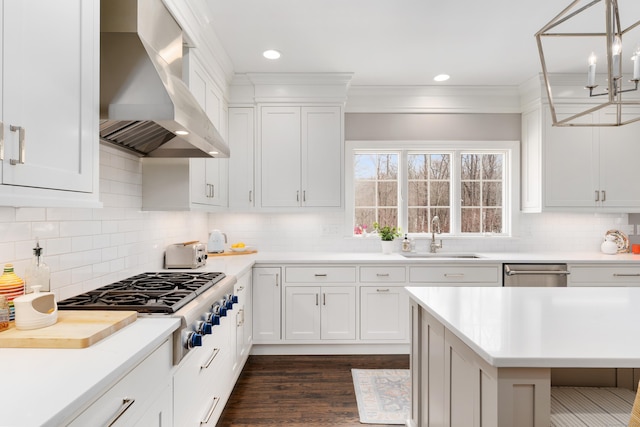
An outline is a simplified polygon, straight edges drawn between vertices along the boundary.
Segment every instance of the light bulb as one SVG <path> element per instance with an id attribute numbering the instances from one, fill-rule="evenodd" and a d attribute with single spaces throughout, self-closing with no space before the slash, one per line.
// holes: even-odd
<path id="1" fill-rule="evenodd" d="M 612 46 L 612 51 L 613 55 L 618 55 L 621 53 L 622 49 L 622 44 L 621 40 L 619 36 L 615 36 Z"/>
<path id="2" fill-rule="evenodd" d="M 588 59 L 588 64 L 589 66 L 594 65 L 596 65 L 597 61 L 597 57 L 594 52 L 592 52 Z"/>

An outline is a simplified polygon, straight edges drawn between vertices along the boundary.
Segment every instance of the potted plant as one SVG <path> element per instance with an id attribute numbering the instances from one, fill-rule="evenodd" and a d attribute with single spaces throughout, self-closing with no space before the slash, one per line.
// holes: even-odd
<path id="1" fill-rule="evenodd" d="M 393 249 L 393 240 L 401 235 L 399 227 L 381 226 L 378 222 L 374 222 L 373 227 L 380 237 L 382 246 L 382 251 L 384 254 L 388 254 L 392 253 Z"/>

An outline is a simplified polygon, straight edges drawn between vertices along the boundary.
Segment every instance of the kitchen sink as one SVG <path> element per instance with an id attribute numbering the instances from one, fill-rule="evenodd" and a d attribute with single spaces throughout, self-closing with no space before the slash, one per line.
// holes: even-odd
<path id="1" fill-rule="evenodd" d="M 401 255 L 407 258 L 416 259 L 437 259 L 441 258 L 452 259 L 474 259 L 483 258 L 480 256 L 475 254 L 465 253 L 421 253 L 418 252 L 414 253 L 401 253 Z"/>

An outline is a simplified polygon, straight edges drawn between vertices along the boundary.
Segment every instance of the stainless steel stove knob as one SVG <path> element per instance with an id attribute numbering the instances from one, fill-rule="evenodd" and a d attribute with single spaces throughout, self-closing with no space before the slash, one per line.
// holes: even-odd
<path id="1" fill-rule="evenodd" d="M 189 349 L 196 347 L 202 346 L 202 335 L 196 332 L 190 332 L 187 337 L 187 339 L 185 343 L 185 347 Z"/>
<path id="2" fill-rule="evenodd" d="M 226 301 L 223 299 L 214 304 L 213 309 L 213 313 L 219 315 L 217 316 L 223 317 L 227 315 L 227 306 Z"/>
<path id="3" fill-rule="evenodd" d="M 209 324 L 213 326 L 221 324 L 220 323 L 219 316 L 218 316 L 211 312 L 206 312 L 203 316 L 204 321 Z"/>
<path id="4" fill-rule="evenodd" d="M 212 334 L 212 326 L 210 323 L 203 321 L 198 321 L 195 328 L 196 332 L 202 335 Z"/>

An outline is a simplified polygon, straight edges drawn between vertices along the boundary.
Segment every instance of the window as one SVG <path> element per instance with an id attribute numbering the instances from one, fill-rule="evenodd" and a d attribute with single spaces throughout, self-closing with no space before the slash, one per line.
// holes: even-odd
<path id="1" fill-rule="evenodd" d="M 518 143 L 508 142 L 422 143 L 348 142 L 350 156 L 347 161 L 347 189 L 348 223 L 352 224 L 355 235 L 370 230 L 376 221 L 382 225 L 399 226 L 403 231 L 413 234 L 430 233 L 432 220 L 436 216 L 440 219 L 440 232 L 454 235 L 466 236 L 491 234 L 507 235 L 511 233 L 510 213 L 513 209 L 511 204 L 517 201 L 517 163 L 509 160 L 518 154 Z M 402 148 L 388 149 L 393 145 L 402 145 Z"/>

